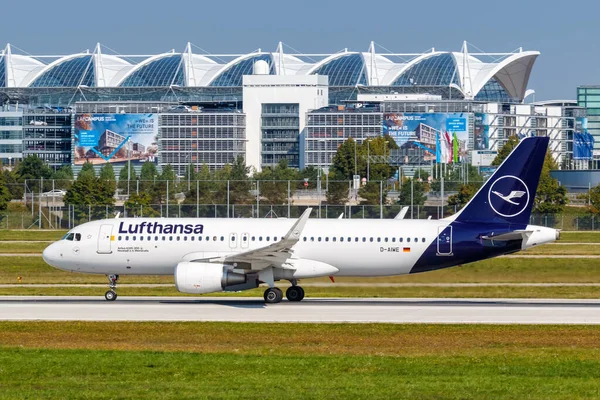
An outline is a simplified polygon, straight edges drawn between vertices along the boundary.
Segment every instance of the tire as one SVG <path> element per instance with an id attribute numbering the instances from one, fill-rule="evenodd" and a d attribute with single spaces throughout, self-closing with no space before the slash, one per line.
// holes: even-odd
<path id="1" fill-rule="evenodd" d="M 297 302 L 301 301 L 304 297 L 304 289 L 299 286 L 290 286 L 286 291 L 286 297 L 289 301 L 293 302 Z"/>
<path id="2" fill-rule="evenodd" d="M 111 290 L 110 290 L 105 293 L 105 299 L 108 301 L 113 301 L 117 299 L 117 293 Z"/>
<path id="3" fill-rule="evenodd" d="M 273 287 L 275 288 L 270 288 L 266 290 L 265 289 L 264 296 L 265 303 L 270 304 L 275 304 L 280 302 L 283 298 L 283 293 L 279 288 Z"/>

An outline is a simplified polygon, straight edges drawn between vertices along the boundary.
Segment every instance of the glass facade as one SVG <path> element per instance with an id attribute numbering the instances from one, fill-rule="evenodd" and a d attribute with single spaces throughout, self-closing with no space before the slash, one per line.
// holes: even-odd
<path id="1" fill-rule="evenodd" d="M 0 112 L 0 161 L 5 165 L 13 165 L 14 167 L 16 161 L 22 158 L 23 152 L 23 122 L 22 113 L 18 112 Z"/>
<path id="2" fill-rule="evenodd" d="M 72 128 L 72 115 L 68 113 L 52 114 L 45 113 L 41 114 L 24 114 L 23 141 L 23 153 L 25 157 L 29 155 L 34 154 L 52 166 L 58 167 L 67 164 L 71 164 L 72 156 Z"/>
<path id="3" fill-rule="evenodd" d="M 120 86 L 127 87 L 167 87 L 174 85 L 184 86 L 185 84 L 183 69 L 183 58 L 179 55 L 174 55 L 161 58 L 153 61 L 143 66 L 136 70 L 123 81 Z"/>
<path id="4" fill-rule="evenodd" d="M 577 100 L 578 106 L 585 108 L 587 113 L 588 131 L 594 138 L 594 168 L 596 169 L 600 167 L 600 86 L 582 86 L 577 88 Z"/>
<path id="5" fill-rule="evenodd" d="M 481 90 L 475 97 L 475 101 L 503 102 L 504 103 L 509 102 L 513 102 L 516 100 L 512 98 L 494 77 L 487 82 Z"/>
<path id="6" fill-rule="evenodd" d="M 0 87 L 5 87 L 6 85 L 5 67 L 5 63 L 4 56 L 0 56 Z"/>
<path id="7" fill-rule="evenodd" d="M 448 86 L 452 83 L 459 84 L 458 74 L 456 69 L 456 65 L 452 54 L 440 54 L 434 56 L 428 57 L 409 68 L 389 86 Z"/>
<path id="8" fill-rule="evenodd" d="M 289 167 L 299 168 L 299 104 L 295 103 L 289 104 L 262 104 L 261 123 L 261 165 L 265 167 L 269 166 L 273 167 L 283 159 L 287 160 Z"/>
<path id="9" fill-rule="evenodd" d="M 210 85 L 213 87 L 229 87 L 242 86 L 243 79 L 243 75 L 252 75 L 254 63 L 257 61 L 262 60 L 267 62 L 269 66 L 269 72 L 271 75 L 275 74 L 275 69 L 272 58 L 269 54 L 260 54 L 255 56 L 242 60 L 234 64 L 220 74 Z"/>
<path id="10" fill-rule="evenodd" d="M 382 135 L 383 114 L 378 107 L 368 111 L 352 108 L 346 108 L 340 107 L 340 109 L 333 108 L 326 111 L 318 110 L 307 113 L 307 120 L 305 146 L 305 167 L 312 166 L 327 169 L 332 162 L 338 147 L 349 138 L 353 138 L 359 145 L 367 138 Z"/>
<path id="11" fill-rule="evenodd" d="M 77 87 L 83 85 L 91 87 L 95 85 L 94 68 L 92 55 L 86 55 L 77 57 L 61 62 L 45 72 L 31 83 L 30 87 L 38 88 L 49 87 Z"/>
<path id="12" fill-rule="evenodd" d="M 328 75 L 329 86 L 347 86 L 366 85 L 366 71 L 362 55 L 358 54 L 349 54 L 334 59 L 321 66 L 312 73 L 316 75 Z"/>
<path id="13" fill-rule="evenodd" d="M 227 164 L 231 164 L 239 156 L 245 157 L 246 134 L 245 129 L 245 114 L 238 112 L 200 112 L 185 114 L 161 114 L 159 128 L 159 162 L 161 166 L 171 164 L 178 175 L 185 175 L 186 165 L 192 163 L 199 169 L 205 164 L 212 170 L 222 168 Z"/>

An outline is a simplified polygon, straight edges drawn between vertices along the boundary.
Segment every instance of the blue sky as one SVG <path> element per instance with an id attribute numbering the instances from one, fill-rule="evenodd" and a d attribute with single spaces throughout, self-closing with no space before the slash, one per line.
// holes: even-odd
<path id="1" fill-rule="evenodd" d="M 335 52 L 347 47 L 351 50 L 366 51 L 371 40 L 393 52 L 422 52 L 434 47 L 439 50 L 459 51 L 464 39 L 481 50 L 491 52 L 508 52 L 521 47 L 542 52 L 533 69 L 529 87 L 536 90 L 536 100 L 555 99 L 575 99 L 577 84 L 600 84 L 597 65 L 600 57 L 597 41 L 600 36 L 600 4 L 591 0 L 554 1 L 506 0 L 493 2 L 436 0 L 407 2 L 383 0 L 373 1 L 338 0 L 266 1 L 126 1 L 104 0 L 92 2 L 65 0 L 58 1 L 27 1 L 6 3 L 3 22 L 0 26 L 0 42 L 12 44 L 32 54 L 66 54 L 93 48 L 97 41 L 121 54 L 150 54 L 175 49 L 181 52 L 188 41 L 212 53 L 243 53 L 257 49 L 274 50 L 279 40 L 298 50 L 307 53 Z"/>

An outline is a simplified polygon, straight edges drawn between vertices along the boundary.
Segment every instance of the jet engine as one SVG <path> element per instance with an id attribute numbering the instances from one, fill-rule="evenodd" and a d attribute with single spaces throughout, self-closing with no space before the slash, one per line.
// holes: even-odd
<path id="1" fill-rule="evenodd" d="M 233 290 L 240 290 L 258 287 L 257 280 L 249 280 L 247 274 L 233 272 L 232 267 L 221 264 L 201 262 L 179 262 L 175 269 L 175 281 L 177 289 L 182 293 L 202 294 L 222 291 L 226 289 Z"/>

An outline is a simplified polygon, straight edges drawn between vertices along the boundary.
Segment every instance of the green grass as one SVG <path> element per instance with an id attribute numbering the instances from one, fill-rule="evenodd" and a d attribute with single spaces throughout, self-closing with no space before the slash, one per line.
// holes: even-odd
<path id="1" fill-rule="evenodd" d="M 505 286 L 475 287 L 430 287 L 422 286 L 400 287 L 344 287 L 340 286 L 318 287 L 305 286 L 306 298 L 325 297 L 372 298 L 520 298 L 553 298 L 576 299 L 600 299 L 600 287 L 578 287 L 568 286 L 546 287 L 509 287 Z M 178 292 L 174 286 L 149 288 L 145 287 L 131 287 L 121 286 L 116 289 L 119 296 L 161 296 L 222 297 L 255 297 L 261 300 L 265 289 L 264 287 L 240 292 L 222 292 L 203 295 L 194 295 Z M 1 287 L 0 295 L 63 296 L 103 296 L 108 287 Z M 288 286 L 287 282 L 279 284 L 284 289 Z"/>
<path id="2" fill-rule="evenodd" d="M 385 283 L 518 283 L 522 282 L 535 283 L 600 283 L 600 259 L 554 259 L 550 257 L 536 259 L 500 258 L 482 261 L 464 266 L 445 269 L 426 273 L 391 277 L 369 278 L 336 278 L 336 282 Z M 74 273 L 62 271 L 49 266 L 40 257 L 24 256 L 0 257 L 0 283 L 5 284 L 18 283 L 17 277 L 21 276 L 23 284 L 42 283 L 71 283 L 75 284 L 92 283 L 106 283 L 105 275 L 97 275 Z M 173 283 L 173 276 L 129 276 L 123 275 L 119 283 Z M 320 278 L 304 282 L 329 282 L 328 278 Z"/>
<path id="3" fill-rule="evenodd" d="M 64 236 L 67 231 L 65 230 L 40 230 L 32 229 L 30 230 L 0 230 L 0 241 L 11 241 L 32 240 L 36 241 L 41 240 L 55 241 L 60 239 Z"/>
<path id="4" fill-rule="evenodd" d="M 560 242 L 585 243 L 600 243 L 600 231 L 581 231 L 577 232 L 561 232 Z"/>
<path id="5" fill-rule="evenodd" d="M 600 255 L 600 246 L 594 243 L 582 244 L 574 244 L 548 244 L 535 247 L 516 254 L 514 255 L 579 255 Z"/>
<path id="6" fill-rule="evenodd" d="M 41 254 L 44 249 L 51 243 L 50 241 L 46 242 L 18 242 L 0 241 L 0 254 L 13 253 L 13 254 L 24 253 L 34 253 Z"/>
<path id="7" fill-rule="evenodd" d="M 202 398 L 278 398 L 307 399 L 338 398 L 401 399 L 408 398 L 431 399 L 587 399 L 600 397 L 600 351 L 597 346 L 600 328 L 593 326 L 411 325 L 178 323 L 4 322 L 0 326 L 0 381 L 0 399 L 49 398 L 95 399 L 125 398 L 197 399 Z"/>

